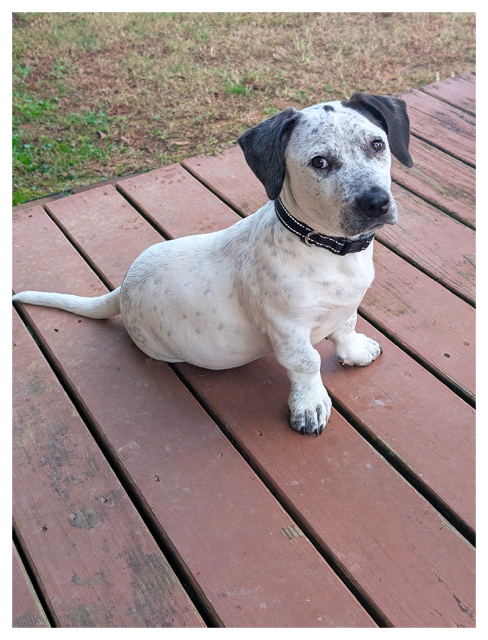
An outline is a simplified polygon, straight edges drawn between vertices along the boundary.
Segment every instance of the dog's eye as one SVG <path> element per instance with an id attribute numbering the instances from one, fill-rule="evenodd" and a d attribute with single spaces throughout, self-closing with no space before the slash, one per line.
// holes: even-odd
<path id="1" fill-rule="evenodd" d="M 379 151 L 383 148 L 384 144 L 383 141 L 378 139 L 379 140 L 374 140 L 371 144 L 372 149 L 375 153 Z"/>
<path id="2" fill-rule="evenodd" d="M 320 169 L 324 169 L 330 166 L 329 165 L 329 164 L 325 158 L 321 156 L 315 156 L 311 161 L 312 164 L 315 168 Z"/>

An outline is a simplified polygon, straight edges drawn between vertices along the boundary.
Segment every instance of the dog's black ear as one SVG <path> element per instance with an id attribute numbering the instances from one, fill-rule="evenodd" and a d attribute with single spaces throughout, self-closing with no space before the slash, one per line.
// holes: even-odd
<path id="1" fill-rule="evenodd" d="M 272 201 L 280 195 L 286 173 L 285 164 L 285 150 L 292 132 L 300 116 L 296 109 L 290 107 L 248 130 L 238 138 L 238 142 L 242 149 L 246 160 L 251 169 L 264 186 L 268 196 Z"/>
<path id="2" fill-rule="evenodd" d="M 353 108 L 383 129 L 386 133 L 391 151 L 396 158 L 403 164 L 408 167 L 413 167 L 413 162 L 408 150 L 409 142 L 409 120 L 406 108 L 406 104 L 403 100 L 387 96 L 357 93 L 347 101 L 342 101 L 342 105 L 348 107 Z"/>

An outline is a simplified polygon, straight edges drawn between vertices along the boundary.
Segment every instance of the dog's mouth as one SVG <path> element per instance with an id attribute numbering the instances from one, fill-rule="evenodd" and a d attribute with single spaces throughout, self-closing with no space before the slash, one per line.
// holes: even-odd
<path id="1" fill-rule="evenodd" d="M 344 225 L 344 236 L 349 237 L 376 231 L 387 225 L 394 225 L 396 222 L 396 215 L 394 216 L 386 216 L 381 220 L 372 221 L 370 220 L 363 220 L 357 221 L 353 224 Z"/>

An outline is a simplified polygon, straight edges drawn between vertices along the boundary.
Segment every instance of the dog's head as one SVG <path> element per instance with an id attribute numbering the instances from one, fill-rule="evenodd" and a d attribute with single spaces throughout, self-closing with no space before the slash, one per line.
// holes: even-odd
<path id="1" fill-rule="evenodd" d="M 396 207 L 390 189 L 391 152 L 400 162 L 409 167 L 414 166 L 408 150 L 409 138 L 409 122 L 404 101 L 396 98 L 356 93 L 349 100 L 318 104 L 299 111 L 289 108 L 245 132 L 238 140 L 249 166 L 263 184 L 270 199 L 275 200 L 284 189 L 288 200 L 293 200 L 303 220 L 319 231 L 333 235 L 354 236 L 396 222 Z"/>

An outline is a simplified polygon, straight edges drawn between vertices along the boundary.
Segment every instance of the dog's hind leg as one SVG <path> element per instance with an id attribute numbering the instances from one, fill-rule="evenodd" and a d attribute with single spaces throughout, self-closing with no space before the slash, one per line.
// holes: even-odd
<path id="1" fill-rule="evenodd" d="M 12 296 L 14 301 L 62 309 L 78 315 L 98 319 L 105 319 L 120 314 L 120 286 L 117 289 L 105 295 L 93 298 L 83 297 L 67 294 L 49 293 L 29 291 L 22 292 Z"/>
<path id="2" fill-rule="evenodd" d="M 346 366 L 367 366 L 381 354 L 382 350 L 379 344 L 374 340 L 369 338 L 363 334 L 356 333 L 355 329 L 357 318 L 356 311 L 344 324 L 327 336 L 327 337 L 335 346 L 337 356 L 341 363 Z"/>

